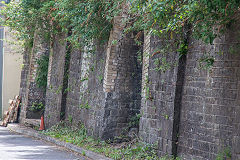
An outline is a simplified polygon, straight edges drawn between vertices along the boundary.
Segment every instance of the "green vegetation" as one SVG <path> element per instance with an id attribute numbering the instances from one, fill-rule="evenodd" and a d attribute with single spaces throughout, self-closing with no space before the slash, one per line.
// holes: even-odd
<path id="1" fill-rule="evenodd" d="M 240 1 L 236 0 L 150 0 L 81 0 L 47 0 L 43 1 L 37 0 L 26 0 L 16 1 L 14 0 L 6 6 L 2 13 L 7 18 L 1 23 L 19 32 L 19 39 L 32 40 L 35 29 L 40 29 L 45 38 L 51 39 L 53 35 L 59 32 L 67 32 L 71 29 L 72 33 L 67 39 L 78 46 L 81 38 L 81 43 L 88 44 L 94 39 L 99 39 L 104 41 L 108 40 L 109 33 L 112 27 L 113 21 L 113 17 L 120 14 L 122 8 L 127 6 L 129 15 L 124 22 L 126 32 L 133 30 L 138 31 L 144 30 L 152 34 L 161 36 L 167 33 L 171 40 L 177 34 L 182 33 L 185 25 L 190 24 L 195 38 L 200 39 L 207 43 L 212 44 L 213 40 L 227 28 L 237 17 L 238 8 L 240 4 Z M 135 38 L 138 39 L 139 35 Z M 179 44 L 182 43 L 178 40 Z"/>
<path id="2" fill-rule="evenodd" d="M 43 111 L 45 107 L 42 102 L 38 103 L 36 103 L 34 102 L 30 108 L 29 106 L 29 110 L 33 112 L 36 112 Z"/>
<path id="3" fill-rule="evenodd" d="M 51 41 L 53 40 L 53 36 L 61 32 L 68 32 L 70 29 L 72 32 L 67 39 L 72 45 L 79 46 L 81 41 L 81 44 L 88 44 L 92 42 L 92 39 L 100 39 L 104 41 L 108 40 L 109 33 L 111 29 L 112 25 L 111 23 L 113 16 L 117 14 L 120 10 L 115 8 L 120 7 L 121 1 L 97 0 L 86 1 L 70 0 L 61 0 L 57 1 L 53 0 L 47 0 L 43 1 L 37 0 L 24 0 L 18 1 L 14 0 L 7 4 L 4 10 L 2 10 L 2 15 L 5 15 L 6 19 L 2 21 L 2 24 L 9 26 L 11 29 L 15 30 L 19 33 L 18 36 L 19 39 L 27 41 L 32 41 L 35 30 L 38 29 L 44 38 Z"/>
<path id="4" fill-rule="evenodd" d="M 99 82 L 102 83 L 103 81 L 103 75 L 98 75 L 97 77 Z"/>
<path id="5" fill-rule="evenodd" d="M 213 66 L 214 62 L 214 57 L 210 56 L 205 56 L 201 58 L 200 61 L 200 67 L 205 69 L 209 69 Z"/>
<path id="6" fill-rule="evenodd" d="M 139 122 L 142 115 L 140 114 L 136 114 L 136 115 L 130 118 L 130 121 L 128 125 L 129 130 L 131 128 L 135 128 L 133 127 L 138 128 L 139 128 Z"/>
<path id="7" fill-rule="evenodd" d="M 228 160 L 229 159 L 230 160 L 232 156 L 231 155 L 231 149 L 229 148 L 225 148 L 222 152 L 218 154 L 216 160 Z"/>
<path id="8" fill-rule="evenodd" d="M 135 38 L 136 42 L 142 45 L 139 41 L 144 29 L 146 33 L 155 35 L 161 37 L 170 47 L 167 46 L 163 47 L 161 52 L 154 53 L 154 55 L 159 53 L 164 54 L 174 54 L 179 51 L 180 57 L 188 53 L 188 34 L 191 29 L 191 35 L 196 39 L 201 40 L 207 44 L 212 44 L 214 39 L 224 33 L 234 22 L 238 16 L 240 1 L 238 0 L 148 0 L 57 0 L 46 0 L 42 1 L 38 0 L 12 0 L 0 13 L 6 17 L 1 20 L 1 25 L 9 26 L 10 28 L 18 33 L 18 39 L 25 42 L 25 46 L 32 46 L 33 39 L 35 31 L 38 30 L 42 37 L 49 42 L 53 42 L 54 35 L 64 32 L 70 33 L 66 39 L 74 47 L 90 46 L 93 40 L 98 40 L 103 43 L 107 42 L 113 25 L 113 18 L 122 14 L 121 11 L 124 10 L 128 15 L 122 22 L 126 33 L 133 31 L 138 32 Z M 155 60 L 156 71 L 165 71 L 177 62 L 168 63 L 166 57 Z M 205 65 L 207 69 L 213 65 L 214 57 L 210 57 L 206 55 L 199 61 Z M 113 40 L 112 45 L 116 44 L 117 40 Z"/>
<path id="9" fill-rule="evenodd" d="M 168 54 L 176 54 L 176 50 L 182 56 L 187 54 L 189 48 L 188 43 L 188 33 L 191 29 L 191 36 L 208 44 L 212 44 L 215 38 L 223 34 L 235 21 L 238 17 L 240 2 L 239 0 L 13 0 L 1 10 L 1 14 L 6 18 L 1 18 L 1 25 L 10 27 L 12 30 L 16 31 L 18 40 L 24 41 L 25 47 L 32 47 L 35 32 L 38 31 L 45 40 L 50 43 L 52 48 L 54 36 L 63 32 L 70 33 L 66 39 L 72 46 L 82 48 L 85 46 L 89 47 L 93 40 L 98 40 L 103 43 L 107 42 L 113 25 L 113 17 L 120 15 L 123 8 L 127 8 L 126 17 L 122 22 L 125 27 L 123 32 L 128 33 L 134 31 L 139 33 L 135 36 L 136 42 L 140 44 L 139 39 L 144 30 L 148 34 L 155 35 L 165 40 L 167 45 L 163 48 L 161 48 L 152 55 L 146 55 L 153 58 L 156 54 L 162 54 L 162 59 L 156 58 L 154 62 L 155 70 L 164 72 L 177 62 L 168 63 L 167 58 Z M 106 155 L 115 159 L 157 159 L 156 148 L 150 145 L 142 143 L 138 139 L 119 145 L 108 144 L 104 142 L 95 140 L 91 137 L 88 137 L 86 129 L 82 126 L 78 128 L 69 127 L 64 124 L 60 124 L 43 133 L 51 136 Z M 36 80 L 39 87 L 46 88 L 47 84 L 48 56 L 44 56 L 37 62 L 40 68 L 38 68 Z M 214 55 L 210 57 L 209 53 L 206 52 L 205 56 L 200 60 L 200 64 L 208 69 L 214 64 Z M 150 82 L 147 76 L 144 87 L 146 90 L 146 100 L 153 100 L 149 86 Z M 44 105 L 34 104 L 32 110 L 41 110 Z M 136 125 L 140 117 L 136 117 L 131 120 L 130 126 Z M 88 109 L 90 107 L 88 102 L 79 107 Z M 229 155 L 225 152 L 219 155 L 220 158 Z M 230 53 L 235 54 L 234 47 L 230 47 Z M 118 40 L 113 40 L 111 44 L 116 45 Z M 97 80 L 102 81 L 104 76 L 99 76 Z M 88 80 L 88 77 L 83 77 L 81 82 Z M 73 119 L 70 115 L 68 120 L 72 123 Z M 63 88 L 58 88 L 57 93 L 61 92 Z M 165 119 L 169 119 L 169 115 L 164 115 Z M 137 59 L 142 60 L 141 54 Z M 90 70 L 95 71 L 93 66 Z M 54 87 L 49 86 L 50 90 Z"/>
<path id="10" fill-rule="evenodd" d="M 41 55 L 41 58 L 37 60 L 37 65 L 38 63 L 36 78 L 36 83 L 39 88 L 43 88 L 45 91 L 47 86 L 48 69 L 49 57 L 47 55 L 43 55 L 42 57 Z"/>
<path id="11" fill-rule="evenodd" d="M 102 154 L 113 159 L 119 160 L 123 159 L 128 160 L 182 160 L 178 158 L 165 157 L 159 158 L 157 155 L 157 145 L 151 145 L 143 142 L 138 138 L 132 140 L 128 142 L 124 142 L 120 144 L 110 143 L 103 141 L 97 140 L 87 134 L 87 129 L 81 124 L 77 127 L 70 126 L 66 122 L 62 122 L 47 130 L 41 132 L 44 134 L 58 139 L 62 141 L 68 142 L 91 151 Z M 216 160 L 220 160 L 231 159 L 231 148 L 226 148 L 216 156 Z M 139 119 L 140 115 L 136 115 L 136 116 L 133 120 Z M 72 123 L 72 116 L 69 117 L 69 122 Z M 82 154 L 85 155 L 85 153 Z"/>
<path id="12" fill-rule="evenodd" d="M 77 126 L 79 127 L 71 127 L 65 123 L 61 123 L 57 125 L 48 130 L 43 132 L 43 133 L 52 137 L 60 139 L 62 141 L 68 142 L 84 148 L 95 152 L 103 154 L 108 157 L 118 160 L 122 159 L 129 160 L 141 160 L 139 159 L 146 160 L 169 160 L 172 158 L 158 158 L 156 150 L 156 146 L 147 144 L 139 141 L 139 139 L 135 139 L 129 142 L 125 142 L 121 144 L 110 144 L 103 141 L 97 140 L 96 140 L 92 137 L 87 135 L 87 131 L 85 127 L 82 125 Z"/>
<path id="13" fill-rule="evenodd" d="M 85 104 L 83 100 L 82 102 L 79 106 L 80 109 L 90 109 L 91 107 L 88 102 L 87 100 L 86 100 Z"/>

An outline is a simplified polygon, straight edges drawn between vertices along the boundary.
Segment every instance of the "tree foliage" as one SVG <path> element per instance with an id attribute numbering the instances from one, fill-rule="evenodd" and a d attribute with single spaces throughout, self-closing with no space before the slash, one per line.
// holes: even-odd
<path id="1" fill-rule="evenodd" d="M 70 29 L 72 33 L 67 39 L 78 46 L 80 41 L 85 45 L 94 39 L 99 39 L 104 41 L 108 40 L 109 33 L 112 27 L 113 17 L 121 14 L 123 4 L 128 4 L 129 7 L 127 20 L 122 23 L 126 23 L 125 31 L 137 30 L 139 31 L 144 30 L 160 36 L 164 33 L 181 33 L 185 23 L 191 24 L 194 37 L 202 40 L 207 43 L 212 43 L 215 38 L 224 31 L 229 24 L 238 18 L 238 16 L 240 1 L 238 0 L 153 0 L 56 0 L 25 0 L 17 1 L 13 0 L 9 5 L 8 3 L 1 13 L 7 17 L 2 22 L 2 23 L 19 32 L 19 39 L 31 40 L 33 38 L 33 34 L 36 28 L 40 28 L 45 38 L 51 39 L 52 35 L 56 34 L 59 32 L 68 32 Z"/>
<path id="2" fill-rule="evenodd" d="M 154 34 L 160 35 L 162 33 L 171 31 L 177 33 L 182 32 L 183 27 L 186 23 L 191 24 L 192 28 L 193 34 L 195 38 L 200 39 L 207 43 L 212 43 L 215 38 L 224 31 L 227 25 L 229 25 L 232 21 L 236 20 L 239 9 L 240 1 L 236 0 L 178 0 L 133 0 L 131 4 L 131 13 L 134 20 L 132 25 L 134 29 L 145 30 L 152 32 Z"/>
<path id="3" fill-rule="evenodd" d="M 34 32 L 36 28 L 40 29 L 40 33 L 46 38 L 51 40 L 54 34 L 56 34 L 59 32 L 68 32 L 70 29 L 72 33 L 67 39 L 74 44 L 78 45 L 79 41 L 85 44 L 95 39 L 107 40 L 110 31 L 112 26 L 111 22 L 114 15 L 116 15 L 120 10 L 119 6 L 120 6 L 121 1 L 97 0 L 92 0 L 88 1 L 84 0 L 57 0 L 59 1 L 51 0 L 25 0 L 17 1 L 13 0 L 10 4 L 7 4 L 5 8 L 1 12 L 5 17 L 5 19 L 2 19 L 2 24 L 8 26 L 12 29 L 18 31 L 20 39 L 30 40 L 33 38 Z"/>

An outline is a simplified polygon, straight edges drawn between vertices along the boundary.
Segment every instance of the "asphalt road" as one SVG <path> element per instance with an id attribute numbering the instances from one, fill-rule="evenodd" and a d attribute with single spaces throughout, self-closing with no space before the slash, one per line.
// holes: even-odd
<path id="1" fill-rule="evenodd" d="M 0 128 L 0 160 L 87 160 L 87 158 L 75 154 L 69 151 L 67 151 L 63 149 L 48 143 L 28 137 L 10 132 L 7 128 L 1 127 Z"/>

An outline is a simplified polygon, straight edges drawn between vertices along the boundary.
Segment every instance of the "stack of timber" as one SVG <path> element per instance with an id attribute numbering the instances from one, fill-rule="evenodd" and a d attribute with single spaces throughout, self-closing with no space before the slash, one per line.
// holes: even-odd
<path id="1" fill-rule="evenodd" d="M 19 96 L 15 96 L 14 100 L 10 100 L 10 106 L 8 110 L 8 112 L 7 110 L 4 114 L 2 125 L 1 123 L 0 125 L 6 127 L 8 123 L 13 123 L 17 122 L 18 118 L 18 114 L 21 101 Z"/>

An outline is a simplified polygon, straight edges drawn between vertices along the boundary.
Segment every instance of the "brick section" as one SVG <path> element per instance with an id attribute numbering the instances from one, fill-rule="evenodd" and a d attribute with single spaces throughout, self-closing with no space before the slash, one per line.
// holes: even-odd
<path id="1" fill-rule="evenodd" d="M 143 58 L 142 62 L 143 60 L 142 71 L 142 97 L 146 97 L 147 87 L 146 88 L 146 84 L 148 81 L 149 73 L 149 69 L 150 53 L 151 51 L 150 50 L 151 36 L 146 33 L 144 35 L 144 39 L 143 54 Z"/>
<path id="2" fill-rule="evenodd" d="M 122 7 L 121 5 L 122 10 L 119 14 L 119 16 L 115 16 L 113 20 L 113 27 L 110 33 L 110 35 L 107 48 L 107 54 L 105 67 L 104 76 L 103 87 L 105 92 L 109 92 L 114 91 L 115 83 L 117 77 L 118 71 L 118 57 L 117 59 L 118 53 L 122 44 L 118 42 L 124 37 L 123 32 L 125 25 L 123 22 L 124 22 L 128 15 L 127 15 L 129 8 L 129 3 L 122 3 Z"/>
<path id="3" fill-rule="evenodd" d="M 92 58 L 92 53 L 90 53 L 92 49 L 89 47 L 90 48 L 85 47 L 83 53 L 82 52 L 81 66 L 81 70 L 80 74 L 81 73 L 80 77 L 81 77 L 80 89 L 80 93 L 83 94 L 86 92 L 87 92 L 88 84 L 90 69 Z"/>
<path id="4" fill-rule="evenodd" d="M 239 30 L 239 26 L 232 26 L 231 30 L 219 39 L 215 40 L 214 45 L 210 46 L 210 45 L 207 46 L 200 42 L 192 40 L 189 53 L 187 56 L 187 64 L 186 69 L 184 90 L 183 94 L 181 115 L 178 154 L 185 159 L 214 160 L 218 154 L 222 152 L 229 147 L 232 151 L 232 160 L 239 160 L 239 155 L 240 141 L 239 137 L 240 133 L 239 126 L 239 116 L 240 112 L 239 107 L 239 92 L 240 88 L 239 81 L 240 76 L 239 71 L 240 63 L 239 46 L 238 34 L 236 34 L 235 30 Z M 210 55 L 214 55 L 215 59 L 214 67 L 209 71 L 204 70 L 199 67 L 199 60 L 203 57 L 204 53 L 210 53 Z"/>
<path id="5" fill-rule="evenodd" d="M 66 46 L 67 44 L 65 40 L 64 40 L 66 36 L 65 34 L 59 34 L 54 37 L 54 42 L 52 52 L 50 55 L 49 63 L 48 82 L 46 94 L 46 102 L 44 115 L 46 127 L 48 128 L 54 125 L 59 122 L 61 117 L 62 99 L 63 82 L 64 76 L 65 59 L 66 53 Z"/>
<path id="6" fill-rule="evenodd" d="M 180 108 L 180 104 L 176 104 L 176 102 L 180 102 L 181 98 L 182 87 L 184 68 L 184 60 L 179 62 L 179 55 L 171 51 L 173 53 L 166 53 L 168 54 L 161 53 L 155 54 L 157 50 L 158 50 L 167 43 L 161 39 L 154 36 L 145 35 L 144 46 L 143 71 L 143 77 L 142 86 L 143 90 L 142 97 L 142 105 L 141 112 L 142 116 L 140 120 L 140 130 L 139 134 L 142 139 L 146 142 L 153 144 L 158 143 L 158 148 L 160 156 L 176 154 L 176 145 L 178 129 L 178 125 L 176 123 L 178 116 Z M 162 59 L 166 59 L 167 63 L 171 65 L 170 69 L 167 69 L 166 72 L 161 71 L 157 71 L 159 61 Z M 176 62 L 176 64 L 172 64 L 172 62 Z"/>
<path id="7" fill-rule="evenodd" d="M 109 40 L 108 44 L 106 61 L 104 77 L 104 81 L 103 85 L 105 93 L 106 92 L 110 92 L 114 90 L 115 83 L 117 75 L 117 73 L 118 67 L 117 69 L 118 63 L 116 59 L 117 53 L 116 53 L 120 46 L 119 45 L 118 41 L 121 39 L 124 27 L 124 26 L 122 23 L 123 17 L 121 16 L 116 16 L 118 17 L 114 17 L 114 23 L 112 31 L 111 31 Z"/>
<path id="8" fill-rule="evenodd" d="M 29 69 L 25 68 L 25 71 L 24 70 L 22 71 L 27 73 L 24 74 L 26 75 L 22 74 L 22 80 L 23 90 L 24 88 L 24 82 L 26 86 L 24 93 L 25 92 L 24 98 L 22 102 L 21 116 L 20 118 L 22 123 L 24 119 L 36 119 L 40 118 L 40 113 L 32 112 L 28 110 L 28 107 L 32 106 L 33 103 L 41 103 L 45 104 L 45 93 L 44 89 L 38 88 L 35 81 L 38 64 L 37 66 L 37 60 L 43 55 L 49 54 L 49 48 L 48 43 L 44 42 L 42 38 L 38 35 L 38 31 L 35 32 L 33 47 L 30 55 L 28 52 L 28 50 L 26 50 L 26 54 L 29 54 L 30 58 L 30 64 L 28 61 L 28 57 L 25 57 L 26 68 L 27 66 L 28 68 L 28 62 L 29 64 Z M 27 82 L 23 80 L 25 80 L 25 78 L 27 78 Z"/>

